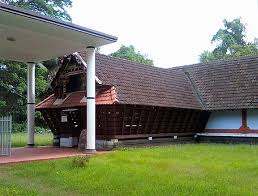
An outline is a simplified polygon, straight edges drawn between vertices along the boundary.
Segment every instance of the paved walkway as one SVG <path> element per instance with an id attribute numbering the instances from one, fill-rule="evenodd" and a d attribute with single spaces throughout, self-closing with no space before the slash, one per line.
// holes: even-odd
<path id="1" fill-rule="evenodd" d="M 46 160 L 63 158 L 67 157 L 71 157 L 81 155 L 86 155 L 86 154 L 74 148 L 64 148 L 44 147 L 37 147 L 31 148 L 24 147 L 20 148 L 12 148 L 11 152 L 11 156 L 0 156 L 0 165 L 3 164 L 19 163 L 26 162 L 35 161 Z M 97 151 L 97 154 L 102 154 L 109 153 L 112 151 Z"/>

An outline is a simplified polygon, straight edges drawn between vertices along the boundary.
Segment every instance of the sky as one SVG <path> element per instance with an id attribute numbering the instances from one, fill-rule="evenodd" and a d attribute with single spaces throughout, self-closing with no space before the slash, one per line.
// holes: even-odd
<path id="1" fill-rule="evenodd" d="M 211 50 L 212 48 L 210 41 L 219 28 L 223 28 L 223 19 L 232 20 L 235 18 L 241 17 L 247 28 L 247 40 L 252 41 L 258 36 L 258 0 L 122 0 L 73 0 L 73 7 L 68 11 L 73 20 L 73 23 L 116 36 L 118 37 L 118 42 L 101 48 L 101 53 L 108 54 L 117 50 L 122 44 L 127 45 L 132 45 L 143 54 L 147 54 L 149 58 L 153 59 L 155 66 L 167 68 L 177 66 L 198 63 L 200 54 L 205 50 Z"/>

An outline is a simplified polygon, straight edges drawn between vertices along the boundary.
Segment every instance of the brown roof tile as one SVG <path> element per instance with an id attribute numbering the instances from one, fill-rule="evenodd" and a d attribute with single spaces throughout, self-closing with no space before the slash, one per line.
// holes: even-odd
<path id="1" fill-rule="evenodd" d="M 233 109 L 238 109 L 257 108 L 258 106 L 258 56 L 250 56 L 248 57 L 243 57 L 235 60 L 217 61 L 204 64 L 198 64 L 179 67 L 170 69 L 171 71 L 177 70 L 181 70 L 189 75 L 189 78 L 192 82 L 193 87 L 195 88 L 201 99 L 204 103 L 204 109 L 210 110 Z"/>
<path id="2" fill-rule="evenodd" d="M 198 64 L 178 67 L 167 69 L 136 63 L 130 61 L 99 54 L 96 54 L 96 75 L 102 82 L 104 86 L 114 86 L 109 92 L 103 92 L 98 94 L 96 99 L 98 104 L 111 104 L 115 103 L 158 106 L 195 109 L 211 110 L 232 109 L 237 109 L 258 108 L 258 56 L 240 58 L 235 60 L 219 61 L 203 64 Z M 80 102 L 81 98 L 86 94 L 83 90 L 81 93 L 77 92 L 71 94 L 69 98 L 63 102 L 62 107 L 86 105 Z M 51 96 L 36 106 L 39 107 L 57 107 L 53 105 L 55 98 Z M 85 53 L 80 53 L 83 59 L 85 59 Z"/>
<path id="3" fill-rule="evenodd" d="M 86 91 L 76 91 L 78 92 L 73 92 L 68 95 L 67 96 L 64 100 L 58 103 L 54 103 L 57 102 L 57 98 L 53 94 L 41 102 L 37 104 L 36 108 L 38 109 L 51 108 L 65 108 L 81 106 L 86 106 Z M 100 105 L 115 104 L 117 103 L 117 97 L 116 92 L 114 87 L 109 88 L 111 89 L 102 90 L 96 94 L 96 105 Z"/>
<path id="4" fill-rule="evenodd" d="M 143 64 L 136 63 L 118 58 L 97 54 L 96 57 L 96 73 L 99 79 L 106 85 L 114 85 L 117 90 L 117 94 L 119 103 L 128 104 L 150 105 L 155 106 L 200 109 L 202 108 L 192 88 L 188 79 L 182 71 L 169 71 L 165 69 Z"/>

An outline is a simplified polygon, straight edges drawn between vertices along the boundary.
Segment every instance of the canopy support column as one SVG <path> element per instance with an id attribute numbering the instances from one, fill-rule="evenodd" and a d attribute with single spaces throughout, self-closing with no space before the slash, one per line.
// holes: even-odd
<path id="1" fill-rule="evenodd" d="M 35 119 L 35 63 L 27 63 L 27 143 L 28 147 L 33 147 L 34 145 L 34 137 Z"/>
<path id="2" fill-rule="evenodd" d="M 95 47 L 89 46 L 88 46 L 86 50 L 86 54 L 87 72 L 87 121 L 87 140 L 86 153 L 95 153 L 96 151 L 95 144 L 96 126 L 95 128 L 96 113 L 95 96 L 96 92 L 95 87 Z"/>

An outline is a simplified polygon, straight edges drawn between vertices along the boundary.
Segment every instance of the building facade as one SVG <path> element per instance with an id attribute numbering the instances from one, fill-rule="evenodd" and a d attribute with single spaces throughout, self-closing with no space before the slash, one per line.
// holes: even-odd
<path id="1" fill-rule="evenodd" d="M 96 59 L 96 108 L 97 112 L 96 121 L 96 140 L 112 141 L 117 140 L 131 140 L 163 138 L 193 137 L 196 133 L 205 133 L 256 134 L 258 129 L 258 86 L 257 82 L 258 72 L 258 57 L 246 57 L 236 60 L 220 61 L 204 64 L 197 64 L 166 69 L 132 62 L 118 58 L 97 54 Z M 69 137 L 78 138 L 82 130 L 86 128 L 86 81 L 87 66 L 84 61 L 86 53 L 79 53 L 60 58 L 60 68 L 52 82 L 46 99 L 37 104 L 37 110 L 41 111 L 48 125 L 57 139 Z"/>

